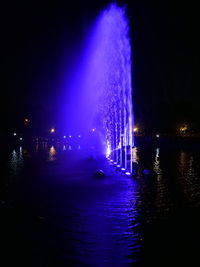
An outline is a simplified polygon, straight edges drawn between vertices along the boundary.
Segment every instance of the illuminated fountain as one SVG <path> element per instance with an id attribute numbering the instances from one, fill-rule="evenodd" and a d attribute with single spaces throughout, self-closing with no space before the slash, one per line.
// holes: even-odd
<path id="1" fill-rule="evenodd" d="M 71 127 L 79 129 L 82 132 L 94 132 L 94 129 L 100 140 L 105 154 L 108 159 L 119 168 L 127 172 L 127 174 L 132 173 L 132 164 L 133 130 L 133 114 L 132 93 L 131 70 L 131 48 L 129 34 L 129 27 L 127 18 L 125 13 L 125 9 L 120 7 L 115 4 L 112 4 L 100 14 L 92 30 L 78 72 L 75 84 L 74 81 L 72 91 L 76 91 L 75 99 L 73 94 L 70 109 L 71 115 L 73 108 L 73 121 L 69 114 L 72 124 Z"/>

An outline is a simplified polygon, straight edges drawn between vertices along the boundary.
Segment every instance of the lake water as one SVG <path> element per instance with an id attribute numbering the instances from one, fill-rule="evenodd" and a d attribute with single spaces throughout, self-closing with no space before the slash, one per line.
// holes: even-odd
<path id="1" fill-rule="evenodd" d="M 95 154 L 95 150 L 82 151 L 80 147 L 76 148 L 68 147 L 61 144 L 48 145 L 44 143 L 28 147 L 22 146 L 2 149 L 0 157 L 0 206 L 1 218 L 0 222 L 2 250 L 1 248 L 1 266 L 10 266 L 13 260 L 16 266 L 109 266 L 181 266 L 184 262 L 192 266 L 199 266 L 200 215 L 200 151 L 198 146 L 181 146 L 159 145 L 142 146 L 134 148 L 134 160 L 138 165 L 138 171 L 136 177 L 130 177 L 118 171 L 105 159 Z M 105 173 L 107 177 L 95 177 L 94 173 L 101 168 Z M 152 169 L 152 175 L 143 174 L 144 169 Z"/>

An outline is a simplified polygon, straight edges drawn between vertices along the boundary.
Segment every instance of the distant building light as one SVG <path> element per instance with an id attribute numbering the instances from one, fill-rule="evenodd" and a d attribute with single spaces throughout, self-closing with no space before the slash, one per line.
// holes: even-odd
<path id="1" fill-rule="evenodd" d="M 64 134 L 63 138 L 65 139 L 66 137 Z"/>
<path id="2" fill-rule="evenodd" d="M 69 134 L 69 138 L 72 138 L 71 134 L 70 136 Z"/>
<path id="3" fill-rule="evenodd" d="M 91 130 L 92 132 L 96 132 L 94 131 L 97 129 L 93 128 Z"/>
<path id="4" fill-rule="evenodd" d="M 81 138 L 81 135 L 78 135 L 79 138 Z"/>
<path id="5" fill-rule="evenodd" d="M 52 133 L 56 132 L 55 131 L 55 128 L 51 128 L 50 131 Z"/>
<path id="6" fill-rule="evenodd" d="M 21 141 L 24 139 L 21 137 L 18 139 Z"/>
<path id="7" fill-rule="evenodd" d="M 161 136 L 158 134 L 156 134 L 156 138 L 159 138 Z"/>
<path id="8" fill-rule="evenodd" d="M 188 127 L 186 126 L 184 126 L 180 128 L 180 132 L 184 132 L 188 130 Z"/>
<path id="9" fill-rule="evenodd" d="M 17 133 L 15 132 L 14 131 L 13 136 L 17 136 Z"/>

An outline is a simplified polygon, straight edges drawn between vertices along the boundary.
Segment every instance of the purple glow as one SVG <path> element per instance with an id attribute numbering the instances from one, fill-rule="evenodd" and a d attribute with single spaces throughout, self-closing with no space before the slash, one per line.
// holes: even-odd
<path id="1" fill-rule="evenodd" d="M 126 16 L 125 9 L 120 7 L 115 4 L 111 4 L 107 9 L 102 12 L 96 21 L 89 37 L 83 56 L 80 60 L 81 64 L 78 68 L 73 80 L 71 87 L 71 98 L 68 107 L 67 124 L 69 128 L 70 132 L 78 131 L 84 134 L 84 136 L 92 142 L 92 146 L 101 150 L 104 154 L 115 162 L 118 166 L 123 168 L 128 171 L 132 172 L 132 164 L 133 130 L 134 126 L 133 117 L 132 91 L 131 70 L 132 65 L 131 60 L 131 50 L 128 21 Z"/>

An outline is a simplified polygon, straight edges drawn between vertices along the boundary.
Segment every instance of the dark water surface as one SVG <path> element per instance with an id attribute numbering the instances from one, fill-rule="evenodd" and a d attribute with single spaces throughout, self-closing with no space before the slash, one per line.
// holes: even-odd
<path id="1" fill-rule="evenodd" d="M 194 147 L 181 148 L 165 146 L 155 147 L 138 147 L 134 149 L 134 161 L 138 163 L 138 174 L 134 177 L 129 177 L 119 172 L 104 159 L 95 155 L 95 151 L 70 150 L 62 145 L 48 146 L 43 144 L 28 148 L 22 146 L 1 151 L 0 162 L 0 207 L 1 217 L 0 221 L 1 245 L 1 266 L 11 266 L 11 262 L 18 266 L 179 266 L 186 262 L 192 266 L 199 266 L 200 260 L 199 244 L 200 240 L 200 150 Z M 94 172 L 100 168 L 106 173 L 106 178 L 94 177 Z M 153 170 L 153 175 L 143 175 L 144 168 Z"/>

